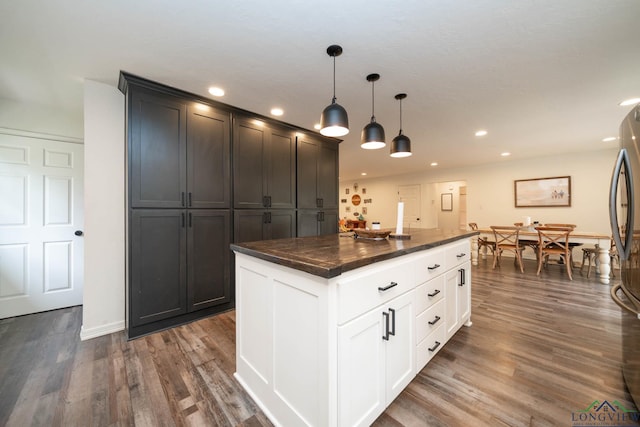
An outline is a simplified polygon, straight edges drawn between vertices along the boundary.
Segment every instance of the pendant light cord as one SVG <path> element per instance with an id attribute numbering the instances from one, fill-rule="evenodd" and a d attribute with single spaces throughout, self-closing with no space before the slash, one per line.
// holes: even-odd
<path id="1" fill-rule="evenodd" d="M 374 107 L 375 102 L 374 91 L 374 87 L 375 83 L 376 82 L 372 81 L 372 112 L 371 121 L 375 122 Z"/>
<path id="2" fill-rule="evenodd" d="M 333 96 L 332 103 L 336 103 L 336 97 L 335 92 L 336 84 L 335 80 L 336 70 L 336 56 L 334 53 L 333 58 Z"/>
<path id="3" fill-rule="evenodd" d="M 402 132 L 402 99 L 399 100 L 400 104 L 400 128 L 399 133 L 401 136 Z"/>

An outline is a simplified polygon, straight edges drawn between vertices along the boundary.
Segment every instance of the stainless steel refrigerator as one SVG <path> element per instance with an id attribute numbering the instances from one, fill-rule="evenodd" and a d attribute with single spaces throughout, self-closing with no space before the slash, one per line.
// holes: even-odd
<path id="1" fill-rule="evenodd" d="M 640 408 L 640 215 L 640 104 L 637 104 L 623 121 L 620 127 L 620 149 L 613 173 L 610 192 L 610 217 L 613 236 L 620 259 L 621 269 L 621 280 L 611 288 L 611 295 L 614 300 L 623 310 L 622 320 L 623 374 L 628 389 L 637 407 Z"/>

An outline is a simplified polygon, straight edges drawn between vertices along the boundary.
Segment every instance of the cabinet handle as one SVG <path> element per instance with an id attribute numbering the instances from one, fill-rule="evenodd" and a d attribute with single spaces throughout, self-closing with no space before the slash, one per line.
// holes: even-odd
<path id="1" fill-rule="evenodd" d="M 384 312 L 382 313 L 385 321 L 385 335 L 382 336 L 383 340 L 389 340 L 389 314 L 386 312 Z"/>
<path id="2" fill-rule="evenodd" d="M 461 253 L 455 256 L 458 258 L 461 258 L 466 256 L 466 253 Z"/>
<path id="3" fill-rule="evenodd" d="M 441 291 L 437 289 L 432 293 L 426 294 L 430 297 L 433 297 L 437 295 L 441 292 Z"/>
<path id="4" fill-rule="evenodd" d="M 427 349 L 431 352 L 432 352 L 436 350 L 441 344 L 439 341 L 436 341 L 434 346 L 430 348 Z"/>
<path id="5" fill-rule="evenodd" d="M 267 213 L 267 223 L 269 223 L 269 225 L 272 221 L 272 219 L 271 212 L 267 212 L 266 215 Z"/>
<path id="6" fill-rule="evenodd" d="M 263 207 L 268 207 L 268 203 L 267 196 L 263 196 Z"/>
<path id="7" fill-rule="evenodd" d="M 185 192 L 181 192 L 181 206 L 185 207 Z"/>
<path id="8" fill-rule="evenodd" d="M 398 285 L 398 283 L 396 282 L 391 282 L 390 284 L 385 287 L 378 287 L 379 292 L 383 292 L 388 290 Z"/>
<path id="9" fill-rule="evenodd" d="M 428 321 L 429 326 L 430 325 L 435 325 L 440 319 L 441 321 L 441 317 L 436 315 L 433 321 Z"/>
<path id="10" fill-rule="evenodd" d="M 192 216 L 193 216 L 192 212 L 189 212 L 189 219 L 188 217 L 189 221 L 189 228 L 192 228 Z"/>
<path id="11" fill-rule="evenodd" d="M 192 192 L 189 192 L 188 195 L 188 206 L 191 207 L 192 205 Z"/>
<path id="12" fill-rule="evenodd" d="M 185 212 L 181 213 L 181 227 L 184 228 L 185 226 L 185 213 L 183 213 Z"/>
<path id="13" fill-rule="evenodd" d="M 389 333 L 390 335 L 395 336 L 395 309 L 389 308 L 389 311 L 391 315 L 391 330 Z"/>
<path id="14" fill-rule="evenodd" d="M 321 208 L 323 207 L 323 199 L 321 198 L 317 198 L 316 201 L 316 207 Z"/>
<path id="15" fill-rule="evenodd" d="M 463 286 L 466 284 L 465 281 L 466 273 L 465 275 L 465 270 L 466 269 L 462 268 L 458 270 L 460 274 L 460 281 L 459 286 Z"/>
<path id="16" fill-rule="evenodd" d="M 440 265 L 438 264 L 434 264 L 434 265 L 430 267 L 430 266 L 427 267 L 429 271 L 430 270 L 434 270 L 440 267 Z"/>

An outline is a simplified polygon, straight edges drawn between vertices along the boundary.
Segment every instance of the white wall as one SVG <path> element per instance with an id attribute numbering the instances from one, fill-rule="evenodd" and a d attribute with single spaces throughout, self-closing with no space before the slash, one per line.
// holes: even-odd
<path id="1" fill-rule="evenodd" d="M 396 218 L 397 187 L 401 185 L 422 184 L 423 228 L 438 227 L 438 218 L 432 218 L 434 205 L 439 209 L 439 188 L 435 183 L 452 182 L 467 182 L 467 218 L 469 222 L 477 222 L 480 227 L 510 224 L 521 221 L 526 216 L 541 222 L 576 223 L 579 230 L 599 232 L 607 234 L 611 233 L 608 214 L 608 198 L 611 175 L 617 152 L 616 146 L 599 151 L 522 160 L 507 159 L 497 163 L 457 169 L 439 170 L 431 168 L 422 173 L 383 178 L 358 180 L 358 186 L 367 188 L 367 196 L 373 200 L 368 206 L 367 222 L 381 220 L 381 227 L 394 227 Z M 548 208 L 514 208 L 514 180 L 571 175 L 572 195 L 572 206 Z M 353 181 L 340 182 L 341 199 L 345 188 L 353 186 Z M 345 204 L 341 202 L 340 207 L 342 217 Z"/>
<path id="2" fill-rule="evenodd" d="M 87 80 L 84 87 L 85 191 L 85 279 L 81 339 L 87 339 L 121 330 L 125 328 L 125 122 L 124 95 L 115 87 Z"/>
<path id="3" fill-rule="evenodd" d="M 83 137 L 83 122 L 82 111 L 77 111 L 60 108 L 54 108 L 31 104 L 26 104 L 6 99 L 0 99 L 0 127 L 39 133 L 56 136 L 69 137 L 80 141 Z"/>

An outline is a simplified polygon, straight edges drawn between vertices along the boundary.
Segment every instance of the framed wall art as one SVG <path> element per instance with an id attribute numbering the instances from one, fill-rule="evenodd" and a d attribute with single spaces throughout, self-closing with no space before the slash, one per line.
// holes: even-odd
<path id="1" fill-rule="evenodd" d="M 441 196 L 441 210 L 444 211 L 452 211 L 453 209 L 453 197 L 452 193 L 442 193 Z"/>
<path id="2" fill-rule="evenodd" d="M 520 180 L 514 180 L 514 191 L 515 207 L 571 207 L 571 176 L 562 176 L 560 177 L 540 178 Z"/>

